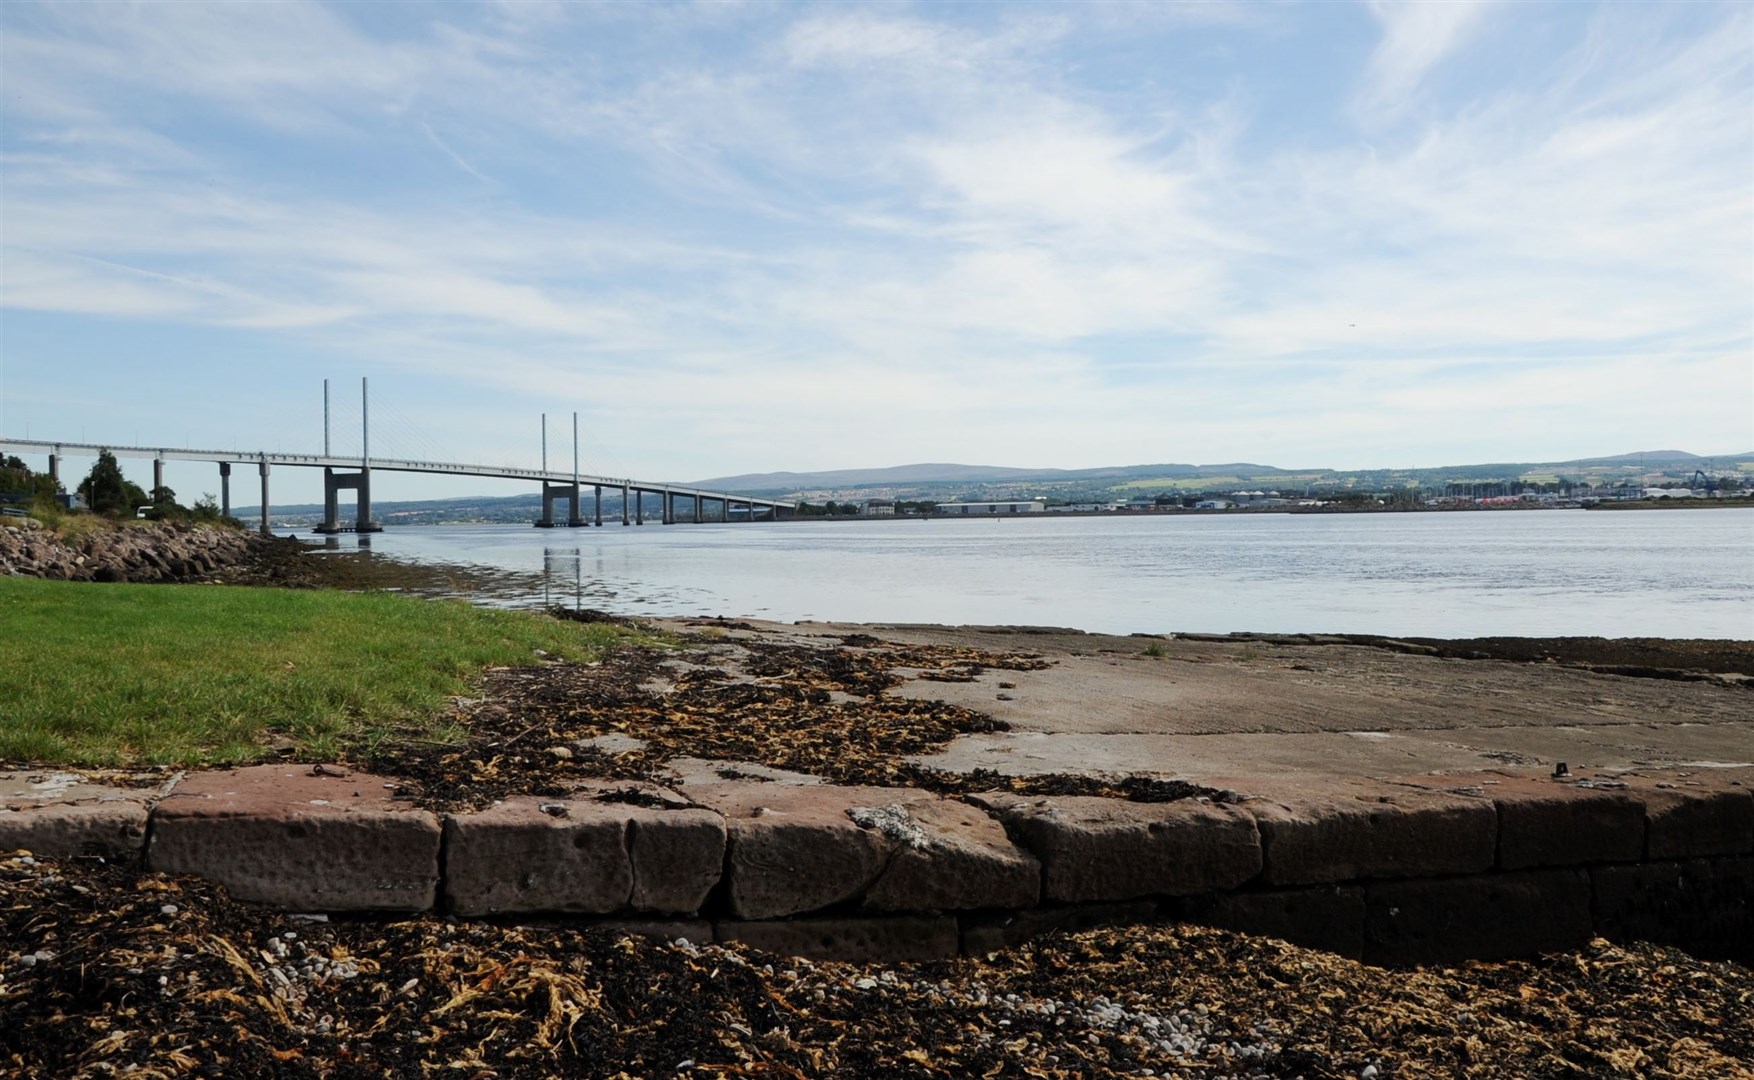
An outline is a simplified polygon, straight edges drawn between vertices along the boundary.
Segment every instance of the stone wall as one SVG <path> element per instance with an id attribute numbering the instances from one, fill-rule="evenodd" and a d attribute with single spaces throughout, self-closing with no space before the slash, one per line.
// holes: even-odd
<path id="1" fill-rule="evenodd" d="M 1675 943 L 1706 958 L 1754 959 L 1754 768 L 1703 768 L 1555 778 L 1525 771 L 1364 781 L 1329 780 L 1253 796 L 1243 780 L 1235 803 L 1192 799 L 1168 803 L 994 794 L 959 801 L 912 790 L 723 781 L 670 790 L 649 785 L 591 786 L 560 799 L 516 798 L 477 813 L 436 814 L 397 800 L 393 781 L 330 766 L 276 765 L 198 773 L 154 791 L 85 784 L 67 773 L 0 776 L 0 849 L 141 859 L 149 869 L 217 879 L 241 900 L 301 911 L 444 911 L 466 917 L 576 916 L 698 941 L 741 941 L 774 951 L 854 959 L 920 960 L 995 950 L 1051 929 L 1170 918 L 1265 934 L 1391 966 L 1504 958 L 1573 947 L 1595 935 Z"/>

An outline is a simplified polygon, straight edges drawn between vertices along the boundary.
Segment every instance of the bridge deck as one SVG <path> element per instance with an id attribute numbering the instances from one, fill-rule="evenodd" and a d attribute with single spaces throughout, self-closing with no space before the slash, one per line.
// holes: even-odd
<path id="1" fill-rule="evenodd" d="M 584 474 L 510 466 L 416 461 L 371 458 L 368 466 L 373 470 L 473 476 L 568 485 L 576 482 L 582 486 L 631 489 L 638 492 L 729 501 L 778 509 L 796 509 L 795 502 L 728 493 L 680 485 Z M 8 438 L 0 438 L 0 452 L 92 456 L 105 449 L 117 457 L 149 458 L 166 461 L 187 461 L 346 469 L 361 469 L 362 459 L 353 457 L 177 448 L 160 448 Z"/>

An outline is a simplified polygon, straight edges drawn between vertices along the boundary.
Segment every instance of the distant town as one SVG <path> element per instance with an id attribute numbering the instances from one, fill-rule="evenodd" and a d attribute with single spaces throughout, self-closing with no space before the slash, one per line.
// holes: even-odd
<path id="1" fill-rule="evenodd" d="M 1496 463 L 1428 468 L 1355 470 L 1289 469 L 1243 463 L 1211 465 L 1156 464 L 1080 470 L 1028 469 L 950 464 L 920 464 L 879 469 L 805 473 L 744 474 L 690 482 L 697 486 L 799 501 L 801 518 L 1050 514 L 1436 511 L 1584 507 L 1607 508 L 1754 505 L 1754 452 L 1708 458 L 1682 451 L 1660 450 L 1562 462 Z M 376 503 L 376 515 L 387 525 L 529 522 L 541 512 L 538 495 L 523 495 Z M 320 504 L 273 506 L 275 522 L 291 527 L 320 521 Z"/>

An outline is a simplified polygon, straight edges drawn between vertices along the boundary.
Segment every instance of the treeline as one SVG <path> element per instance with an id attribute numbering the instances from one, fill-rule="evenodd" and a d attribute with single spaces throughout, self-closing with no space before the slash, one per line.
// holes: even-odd
<path id="1" fill-rule="evenodd" d="M 149 492 L 125 478 L 115 456 L 104 449 L 76 490 L 84 507 L 67 505 L 65 489 L 51 476 L 33 472 L 22 459 L 12 455 L 0 461 L 0 501 L 25 505 L 34 517 L 51 518 L 82 509 L 97 515 L 114 518 L 143 518 L 159 521 L 239 524 L 235 519 L 226 517 L 212 495 L 207 493 L 187 507 L 177 501 L 176 493 L 168 487 L 158 487 Z"/>

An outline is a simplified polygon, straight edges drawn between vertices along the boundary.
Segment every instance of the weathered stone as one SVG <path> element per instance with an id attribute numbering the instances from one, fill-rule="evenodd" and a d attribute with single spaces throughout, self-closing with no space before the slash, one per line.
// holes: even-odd
<path id="1" fill-rule="evenodd" d="M 1413 877 L 1482 872 L 1494 866 L 1497 836 L 1497 815 L 1494 805 L 1484 798 L 1381 783 L 1337 782 L 1320 785 L 1307 785 L 1244 801 L 1243 807 L 1254 816 L 1260 830 L 1264 857 L 1263 882 L 1280 885 L 1338 882 L 1375 878 Z"/>
<path id="2" fill-rule="evenodd" d="M 138 858 L 145 843 L 149 810 L 144 800 L 62 804 L 15 808 L 0 807 L 0 851 L 27 849 L 36 855 L 60 857 L 71 856 L 100 856 L 111 859 L 130 860 Z"/>
<path id="3" fill-rule="evenodd" d="M 870 803 L 869 795 L 856 789 L 821 786 L 730 784 L 689 786 L 690 795 L 725 817 L 727 832 L 726 874 L 731 911 L 743 919 L 762 919 L 815 910 L 859 897 L 880 876 L 895 845 L 879 832 L 858 827 L 845 813 L 851 807 Z"/>
<path id="4" fill-rule="evenodd" d="M 1044 864 L 1045 876 L 1044 899 L 1055 902 L 1114 901 L 1149 896 L 1184 896 L 1235 887 L 1259 875 L 1263 861 L 1255 818 L 1240 809 L 1191 799 L 1167 803 L 1143 803 L 1092 797 L 1037 798 L 990 792 L 972 799 L 999 814 L 1006 827 Z"/>
<path id="5" fill-rule="evenodd" d="M 629 814 L 626 807 L 613 807 L 587 800 L 518 797 L 478 812 L 450 814 L 445 818 L 445 898 L 450 911 L 465 916 L 512 913 L 553 912 L 607 914 L 627 908 L 634 882 L 627 840 Z M 563 812 L 544 812 L 545 805 Z"/>
<path id="6" fill-rule="evenodd" d="M 1499 811 L 1498 866 L 1503 870 L 1609 862 L 1633 862 L 1642 858 L 1645 847 L 1645 813 L 1643 805 L 1623 788 L 1591 785 L 1601 782 L 1587 777 L 1566 780 L 1520 776 L 1502 776 L 1485 789 Z"/>
<path id="7" fill-rule="evenodd" d="M 613 913 L 628 908 L 681 915 L 698 910 L 721 876 L 726 840 L 724 821 L 716 813 L 695 807 L 675 792 L 652 785 L 591 783 L 564 799 L 512 798 L 480 812 L 449 815 L 446 820 L 446 898 L 453 911 L 464 915 L 521 912 Z"/>
<path id="8" fill-rule="evenodd" d="M 197 774 L 185 780 L 154 809 L 146 863 L 154 871 L 195 874 L 223 884 L 235 899 L 297 910 L 427 910 L 433 906 L 439 873 L 440 828 L 436 816 L 391 799 L 383 779 L 365 774 L 312 775 L 310 766 L 275 765 Z"/>
<path id="9" fill-rule="evenodd" d="M 1590 876 L 1582 869 L 1554 869 L 1488 874 L 1457 878 L 1375 882 L 1365 885 L 1366 905 L 1364 959 L 1373 964 L 1410 965 L 1513 958 L 1574 947 L 1588 940 L 1592 932 Z"/>
<path id="10" fill-rule="evenodd" d="M 1620 942 L 1645 941 L 1676 945 L 1704 958 L 1754 963 L 1754 856 L 1592 867 L 1593 911 L 1597 933 Z"/>
<path id="11" fill-rule="evenodd" d="M 723 817 L 706 809 L 686 809 L 641 809 L 631 817 L 630 849 L 633 869 L 632 907 L 644 912 L 687 913 L 698 911 L 722 876 L 728 835 Z"/>
<path id="12" fill-rule="evenodd" d="M 1039 893 L 1039 870 L 1034 860 L 1012 844 L 1001 827 L 976 808 L 916 790 L 810 785 L 720 783 L 689 786 L 689 795 L 726 817 L 729 836 L 727 871 L 732 912 L 743 918 L 758 919 L 807 912 L 858 898 L 875 910 L 947 910 L 1035 903 Z"/>
<path id="13" fill-rule="evenodd" d="M 1112 925 L 1133 925 L 1152 921 L 1160 915 L 1158 903 L 1149 899 L 1116 903 L 1041 907 L 1006 913 L 975 913 L 960 917 L 962 952 L 968 955 L 985 955 L 1049 932 L 1073 933 L 1094 927 Z"/>
<path id="14" fill-rule="evenodd" d="M 1278 938 L 1295 944 L 1357 958 L 1364 954 L 1365 894 L 1361 886 L 1322 885 L 1313 887 L 1213 894 L 1180 901 L 1180 917 L 1185 921 L 1244 933 Z"/>
<path id="15" fill-rule="evenodd" d="M 945 959 L 958 955 L 957 923 L 949 916 L 889 916 L 826 918 L 746 922 L 722 921 L 716 925 L 716 940 L 722 944 L 736 942 L 768 952 L 809 958 L 858 962 L 918 962 Z"/>
<path id="16" fill-rule="evenodd" d="M 111 859 L 131 860 L 138 858 L 145 844 L 150 804 L 157 791 L 92 782 L 82 774 L 59 770 L 0 773 L 0 851 L 24 849 L 43 856 L 99 856 Z"/>
<path id="17" fill-rule="evenodd" d="M 897 801 L 884 805 L 900 807 L 924 836 L 919 846 L 902 844 L 864 898 L 864 906 L 872 910 L 913 911 L 1024 907 L 1036 904 L 1040 900 L 1041 868 L 1037 860 L 1011 843 L 1003 827 L 978 807 L 916 793 L 894 793 Z"/>
<path id="18" fill-rule="evenodd" d="M 1643 804 L 1646 821 L 1646 859 L 1659 860 L 1754 853 L 1754 769 L 1711 769 L 1623 775 L 1616 778 L 1628 784 L 1629 794 Z"/>

